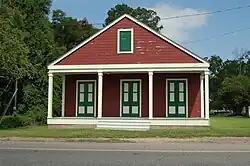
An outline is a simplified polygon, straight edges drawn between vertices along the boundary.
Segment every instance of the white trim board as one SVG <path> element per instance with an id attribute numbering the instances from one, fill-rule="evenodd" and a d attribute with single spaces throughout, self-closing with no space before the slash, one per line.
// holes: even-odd
<path id="1" fill-rule="evenodd" d="M 94 117 L 83 117 L 86 118 L 95 118 L 96 116 L 97 109 L 96 108 L 97 101 L 96 97 L 97 87 L 96 80 L 76 80 L 76 93 L 75 91 L 76 96 L 76 100 L 75 103 L 76 101 L 75 107 L 76 105 L 75 112 L 75 117 L 78 117 L 78 84 L 82 82 L 94 82 L 94 89 L 95 87 L 94 92 Z"/>
<path id="2" fill-rule="evenodd" d="M 94 65 L 61 65 L 49 66 L 48 70 L 49 69 L 59 69 L 64 70 L 71 69 L 69 70 L 80 69 L 100 69 L 98 70 L 105 69 L 118 69 L 116 68 L 135 69 L 146 68 L 150 69 L 167 68 L 202 68 L 207 69 L 209 66 L 209 64 L 199 63 L 158 63 L 154 64 L 112 64 Z"/>
<path id="3" fill-rule="evenodd" d="M 209 64 L 199 63 L 165 63 L 161 64 L 120 64 L 100 65 L 59 65 L 51 66 L 49 67 L 50 73 L 87 73 L 106 72 L 146 72 L 150 71 L 159 72 L 193 72 L 208 71 Z"/>
<path id="4" fill-rule="evenodd" d="M 145 122 L 150 123 L 150 126 L 209 126 L 209 119 L 205 119 L 195 118 L 197 119 L 191 118 L 187 118 L 183 119 L 177 118 L 155 118 L 150 120 L 148 119 L 141 119 L 143 118 L 137 119 L 115 118 L 112 118 L 112 117 L 108 119 L 106 118 L 96 119 L 98 118 L 92 118 L 72 117 L 67 117 L 59 118 L 53 117 L 55 118 L 48 118 L 47 120 L 47 124 L 50 125 L 95 125 L 99 122 L 105 121 L 110 123 L 117 122 L 128 123 L 135 122 L 139 123 L 140 122 Z"/>
<path id="5" fill-rule="evenodd" d="M 186 53 L 196 59 L 203 63 L 207 64 L 209 63 L 197 55 L 185 48 L 173 41 L 159 33 L 158 33 L 150 28 L 146 25 L 140 22 L 134 18 L 126 14 L 124 14 L 124 15 L 120 17 L 114 21 L 98 32 L 94 35 L 89 38 L 78 45 L 66 53 L 62 56 L 51 63 L 48 67 L 49 69 L 52 65 L 53 66 L 71 54 L 89 42 L 107 30 L 120 21 L 125 18 L 127 18 L 136 23 L 147 30 L 152 33 L 169 43 Z"/>
<path id="6" fill-rule="evenodd" d="M 185 81 L 186 83 L 186 118 L 188 118 L 188 110 L 189 112 L 188 107 L 188 79 L 186 78 L 167 78 L 166 81 L 166 117 L 168 117 L 168 81 Z M 177 117 L 180 118 L 182 117 Z"/>
<path id="7" fill-rule="evenodd" d="M 117 32 L 117 53 L 120 54 L 124 54 L 131 53 L 129 54 L 133 53 L 134 49 L 134 33 L 133 28 L 128 28 L 124 29 L 118 29 Z M 122 51 L 121 53 L 120 48 L 120 32 L 122 32 L 123 31 L 130 31 L 131 33 L 131 51 Z"/>
<path id="8" fill-rule="evenodd" d="M 138 104 L 140 104 L 139 108 L 140 106 L 139 114 L 139 119 L 141 116 L 142 118 L 142 79 L 120 79 L 120 117 L 125 118 L 138 118 L 138 117 L 122 117 L 122 82 L 125 81 L 139 81 L 140 85 L 140 96 L 139 94 L 140 98 L 140 103 Z"/>
<path id="9" fill-rule="evenodd" d="M 209 69 L 205 68 L 168 68 L 150 69 L 146 68 L 132 69 L 123 69 L 117 68 L 119 69 L 105 69 L 101 70 L 102 71 L 100 72 L 106 73 L 146 73 L 150 71 L 162 73 L 200 73 L 201 71 L 205 71 Z M 89 69 L 79 69 L 73 70 L 67 69 L 69 70 L 58 69 L 60 70 L 51 70 L 49 71 L 50 73 L 65 74 L 65 73 L 70 75 L 71 74 L 95 74 L 99 72 L 101 71 L 99 70 L 97 69 L 87 70 Z"/>

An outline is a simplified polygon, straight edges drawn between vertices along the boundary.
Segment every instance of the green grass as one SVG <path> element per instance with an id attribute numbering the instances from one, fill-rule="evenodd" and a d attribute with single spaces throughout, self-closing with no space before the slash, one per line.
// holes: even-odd
<path id="1" fill-rule="evenodd" d="M 149 131 L 122 131 L 106 130 L 84 129 L 55 129 L 57 128 L 50 129 L 46 126 L 35 126 L 24 128 L 12 129 L 0 130 L 0 137 L 24 137 L 26 138 L 31 137 L 54 138 L 86 138 L 84 139 L 93 138 L 144 138 L 160 137 L 177 138 L 205 137 L 250 137 L 250 118 L 228 117 L 211 117 L 211 124 L 210 128 L 173 128 L 157 129 L 153 129 Z"/>

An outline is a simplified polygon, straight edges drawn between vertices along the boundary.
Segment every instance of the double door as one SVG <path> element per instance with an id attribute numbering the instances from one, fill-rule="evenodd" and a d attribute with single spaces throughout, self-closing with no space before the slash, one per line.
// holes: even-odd
<path id="1" fill-rule="evenodd" d="M 186 100 L 187 102 L 186 90 L 187 92 L 186 85 L 186 80 L 168 80 L 167 83 L 167 105 L 168 117 L 186 117 L 187 113 L 187 105 Z"/>
<path id="2" fill-rule="evenodd" d="M 140 107 L 141 97 L 140 93 L 141 93 L 140 81 L 122 81 L 121 86 L 121 116 L 124 117 L 139 117 L 140 115 Z"/>

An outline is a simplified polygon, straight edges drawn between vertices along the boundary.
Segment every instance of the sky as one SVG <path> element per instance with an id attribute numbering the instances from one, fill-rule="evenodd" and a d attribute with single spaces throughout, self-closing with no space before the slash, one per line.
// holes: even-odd
<path id="1" fill-rule="evenodd" d="M 182 18 L 167 20 L 161 20 L 160 24 L 164 26 L 164 27 L 161 33 L 202 57 L 209 57 L 216 54 L 224 59 L 233 59 L 241 52 L 248 49 L 250 50 L 250 29 L 228 35 L 222 36 L 220 35 L 230 32 L 250 28 L 250 8 L 244 8 L 246 9 L 235 10 L 216 14 Z M 203 12 L 210 12 L 234 7 L 250 5 L 249 0 L 53 0 L 52 6 L 52 10 L 61 9 L 69 16 L 80 19 L 87 18 L 89 22 L 95 24 L 96 28 L 101 26 L 94 23 L 103 23 L 107 15 L 107 11 L 119 3 L 124 3 L 134 8 L 142 7 L 155 10 L 161 18 L 175 16 L 190 14 L 195 14 Z M 202 40 L 211 37 L 216 37 L 210 40 Z M 198 42 L 190 43 L 190 42 L 199 40 L 203 39 Z"/>

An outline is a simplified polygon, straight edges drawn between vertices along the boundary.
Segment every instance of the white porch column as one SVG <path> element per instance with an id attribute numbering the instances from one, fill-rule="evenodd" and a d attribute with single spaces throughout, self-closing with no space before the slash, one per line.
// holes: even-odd
<path id="1" fill-rule="evenodd" d="M 149 73 L 148 71 L 149 79 L 149 119 L 153 119 L 153 73 L 151 70 Z"/>
<path id="2" fill-rule="evenodd" d="M 103 91 L 103 74 L 102 72 L 98 72 L 98 118 L 102 118 L 102 105 Z"/>
<path id="3" fill-rule="evenodd" d="M 205 119 L 209 119 L 209 71 L 205 71 Z"/>
<path id="4" fill-rule="evenodd" d="M 48 74 L 49 78 L 48 93 L 48 116 L 46 117 L 51 118 L 52 118 L 52 108 L 53 104 L 52 106 L 53 102 L 53 74 L 51 73 Z"/>
<path id="5" fill-rule="evenodd" d="M 63 75 L 62 78 L 62 114 L 61 114 L 63 118 L 65 115 L 65 75 Z"/>
<path id="6" fill-rule="evenodd" d="M 250 119 L 250 106 L 248 106 L 248 115 Z"/>
<path id="7" fill-rule="evenodd" d="M 201 102 L 201 118 L 204 118 L 204 74 L 203 71 L 200 75 L 200 88 Z"/>

